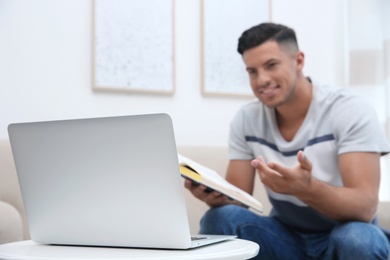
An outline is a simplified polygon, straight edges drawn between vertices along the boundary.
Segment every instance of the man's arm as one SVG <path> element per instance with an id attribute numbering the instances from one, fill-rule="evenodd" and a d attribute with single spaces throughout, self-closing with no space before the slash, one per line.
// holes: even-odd
<path id="1" fill-rule="evenodd" d="M 226 180 L 234 185 L 250 194 L 253 194 L 254 185 L 255 171 L 251 164 L 251 160 L 231 160 L 229 163 L 226 175 Z"/>
<path id="2" fill-rule="evenodd" d="M 378 195 L 380 180 L 380 154 L 376 153 L 347 153 L 339 156 L 339 167 L 344 187 L 337 187 L 331 186 L 317 180 L 313 181 L 309 191 L 297 196 L 306 203 L 319 211 L 323 214 L 331 218 L 338 220 L 355 220 L 367 222 L 371 222 L 377 210 L 378 200 Z M 310 194 L 314 195 L 312 198 Z"/>
<path id="3" fill-rule="evenodd" d="M 236 186 L 251 194 L 252 194 L 253 190 L 255 170 L 251 165 L 251 160 L 233 160 L 229 162 L 226 176 L 226 180 Z M 191 180 L 185 179 L 185 187 L 197 198 L 203 201 L 211 207 L 215 207 L 224 205 L 229 204 L 238 204 L 240 203 L 231 200 L 227 197 L 216 191 L 212 192 L 205 192 L 207 186 L 201 185 L 193 185 Z"/>
<path id="4" fill-rule="evenodd" d="M 252 161 L 252 165 L 257 168 L 262 182 L 272 190 L 279 193 L 293 195 L 301 200 L 324 215 L 332 219 L 340 221 L 349 221 L 353 220 L 366 222 L 370 222 L 374 218 L 378 203 L 378 194 L 380 179 L 380 154 L 363 152 L 346 153 L 339 156 L 339 167 L 344 187 L 338 187 L 327 184 L 315 178 L 311 174 L 312 165 L 302 151 L 297 154 L 298 163 L 295 167 L 289 168 L 273 162 L 266 163 L 260 158 Z"/>

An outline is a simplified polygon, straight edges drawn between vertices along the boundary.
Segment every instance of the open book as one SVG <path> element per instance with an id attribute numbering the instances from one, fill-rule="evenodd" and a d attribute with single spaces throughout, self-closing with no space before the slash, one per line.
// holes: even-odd
<path id="1" fill-rule="evenodd" d="M 195 162 L 190 159 L 178 154 L 181 175 L 185 178 L 191 179 L 195 184 L 201 184 L 207 187 L 206 192 L 217 191 L 227 196 L 231 199 L 235 200 L 252 209 L 258 212 L 263 212 L 263 207 L 261 203 L 252 196 L 246 192 L 231 184 L 222 177 L 215 171 Z"/>

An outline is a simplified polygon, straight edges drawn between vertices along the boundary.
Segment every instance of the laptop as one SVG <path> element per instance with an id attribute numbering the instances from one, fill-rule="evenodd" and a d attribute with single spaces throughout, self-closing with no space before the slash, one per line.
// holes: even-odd
<path id="1" fill-rule="evenodd" d="M 8 125 L 8 131 L 27 218 L 31 239 L 35 242 L 45 244 L 97 246 L 173 249 L 186 249 L 235 238 L 235 236 L 222 236 L 196 235 L 192 240 L 190 233 L 182 179 L 180 174 L 172 121 L 168 114 L 146 114 L 126 116 L 63 120 L 40 122 L 17 123 Z"/>

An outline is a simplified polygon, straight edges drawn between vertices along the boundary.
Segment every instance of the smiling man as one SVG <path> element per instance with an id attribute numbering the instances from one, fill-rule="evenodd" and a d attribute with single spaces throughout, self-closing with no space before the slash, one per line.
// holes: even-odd
<path id="1" fill-rule="evenodd" d="M 257 242 L 260 246 L 259 259 L 388 259 L 390 248 L 388 238 L 377 224 L 375 216 L 378 202 L 378 192 L 380 181 L 380 156 L 388 153 L 390 148 L 372 107 L 362 98 L 346 89 L 319 85 L 303 75 L 304 55 L 299 49 L 295 32 L 286 26 L 270 23 L 263 23 L 244 32 L 239 39 L 238 52 L 242 55 L 254 94 L 258 100 L 243 106 L 232 121 L 229 140 L 229 164 L 226 179 L 252 195 L 255 178 L 259 178 L 266 189 L 273 208 L 269 216 L 259 216 L 238 205 L 219 193 L 207 193 L 204 186 L 194 186 L 187 180 L 185 185 L 193 195 L 206 203 L 211 207 L 202 220 L 200 233 L 217 234 L 229 234 Z"/>

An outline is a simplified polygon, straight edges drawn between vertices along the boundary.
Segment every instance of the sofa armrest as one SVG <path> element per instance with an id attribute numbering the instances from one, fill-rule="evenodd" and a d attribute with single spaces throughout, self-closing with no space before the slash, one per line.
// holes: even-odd
<path id="1" fill-rule="evenodd" d="M 9 140 L 0 140 L 0 201 L 4 202 L 10 205 L 16 209 L 22 218 L 23 228 L 23 239 L 29 239 L 29 235 L 26 217 L 25 215 L 22 197 L 17 176 L 10 144 Z M 2 220 L 2 216 L 0 213 L 0 220 Z"/>
<path id="2" fill-rule="evenodd" d="M 13 242 L 23 240 L 23 228 L 22 219 L 20 214 L 18 210 L 10 204 L 2 201 L 0 201 L 0 244 Z"/>

